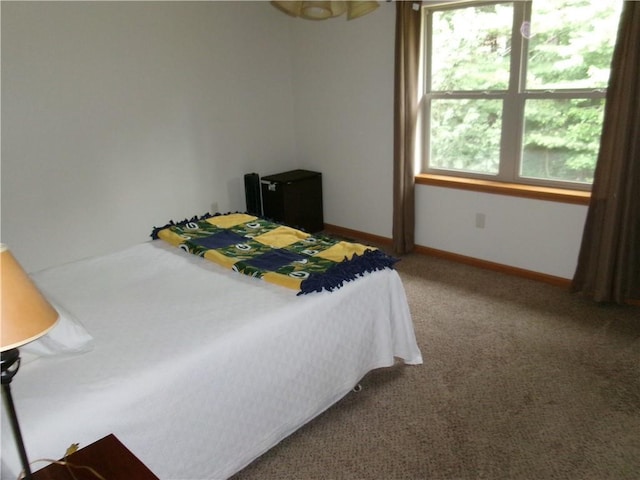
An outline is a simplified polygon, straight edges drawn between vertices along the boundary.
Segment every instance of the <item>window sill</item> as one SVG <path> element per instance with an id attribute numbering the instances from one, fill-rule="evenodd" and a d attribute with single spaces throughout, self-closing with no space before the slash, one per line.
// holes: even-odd
<path id="1" fill-rule="evenodd" d="M 416 184 L 438 186 L 447 188 L 451 188 L 527 198 L 565 203 L 588 205 L 591 197 L 591 192 L 548 187 L 544 187 L 475 179 L 429 174 L 418 174 L 415 178 Z"/>

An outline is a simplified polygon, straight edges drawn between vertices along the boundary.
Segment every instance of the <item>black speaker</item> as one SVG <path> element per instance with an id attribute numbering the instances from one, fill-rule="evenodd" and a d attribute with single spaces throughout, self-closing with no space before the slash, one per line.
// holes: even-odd
<path id="1" fill-rule="evenodd" d="M 257 173 L 249 173 L 244 175 L 246 206 L 247 213 L 258 216 L 262 216 L 262 206 L 261 195 L 260 178 Z"/>

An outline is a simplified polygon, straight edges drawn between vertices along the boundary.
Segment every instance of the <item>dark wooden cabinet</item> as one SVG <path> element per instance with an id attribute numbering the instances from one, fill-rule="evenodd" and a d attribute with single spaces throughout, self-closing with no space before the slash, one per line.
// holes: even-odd
<path id="1" fill-rule="evenodd" d="M 263 213 L 265 217 L 305 231 L 309 233 L 319 232 L 324 229 L 322 190 L 322 173 L 305 170 L 293 170 L 279 174 L 262 177 L 261 182 L 263 209 Z"/>
<path id="2" fill-rule="evenodd" d="M 67 462 L 74 466 L 67 466 L 56 464 L 51 464 L 33 473 L 32 480 L 98 480 L 96 476 L 88 469 L 78 467 L 90 467 L 107 480 L 159 480 L 159 478 L 154 474 L 129 450 L 112 434 L 111 434 L 77 451 L 66 458 Z"/>

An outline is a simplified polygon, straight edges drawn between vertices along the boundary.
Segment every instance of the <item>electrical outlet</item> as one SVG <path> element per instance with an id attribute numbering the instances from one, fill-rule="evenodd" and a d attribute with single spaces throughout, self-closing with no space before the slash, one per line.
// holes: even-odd
<path id="1" fill-rule="evenodd" d="M 486 215 L 483 213 L 476 213 L 475 222 L 475 224 L 476 228 L 480 228 L 481 229 L 485 228 Z"/>

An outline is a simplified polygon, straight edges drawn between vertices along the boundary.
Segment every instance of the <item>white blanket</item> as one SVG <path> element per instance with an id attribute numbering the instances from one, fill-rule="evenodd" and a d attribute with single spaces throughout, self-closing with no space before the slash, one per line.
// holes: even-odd
<path id="1" fill-rule="evenodd" d="M 76 262 L 36 273 L 33 278 L 46 294 L 79 318 L 95 339 L 95 349 L 85 354 L 40 359 L 23 365 L 13 381 L 12 390 L 29 459 L 60 458 L 71 443 L 86 445 L 112 432 L 161 479 L 226 479 L 344 396 L 371 369 L 393 365 L 395 356 L 410 364 L 422 363 L 401 279 L 393 269 L 370 273 L 336 291 L 296 296 L 296 292 L 228 271 L 157 240 L 108 255 Z M 15 479 L 21 468 L 7 420 L 2 418 L 2 479 Z"/>

